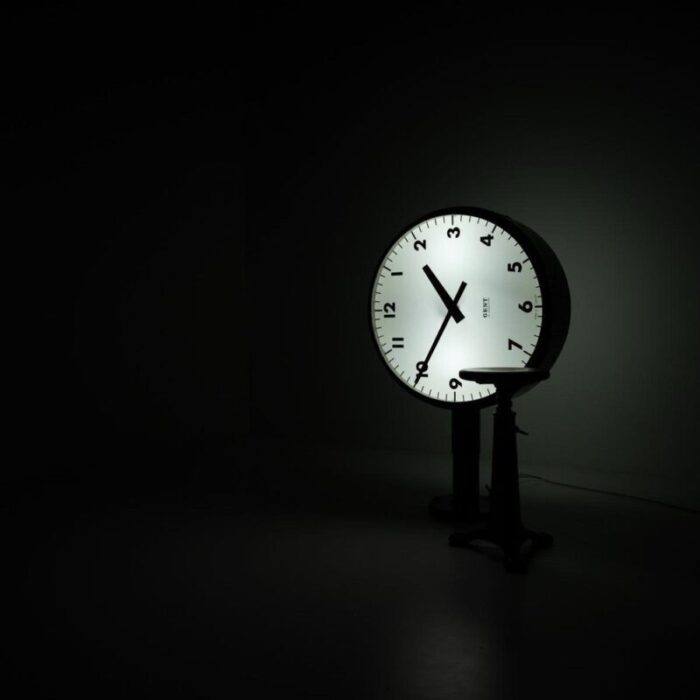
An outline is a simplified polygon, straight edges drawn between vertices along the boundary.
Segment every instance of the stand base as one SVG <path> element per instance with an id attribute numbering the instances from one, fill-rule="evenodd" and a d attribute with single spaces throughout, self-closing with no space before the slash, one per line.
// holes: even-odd
<path id="1" fill-rule="evenodd" d="M 489 526 L 485 527 L 476 527 L 469 531 L 452 533 L 448 541 L 450 546 L 468 548 L 476 541 L 483 541 L 492 543 L 500 547 L 504 554 L 503 562 L 506 570 L 516 572 L 523 572 L 527 570 L 529 559 L 534 550 L 550 548 L 553 543 L 552 535 L 522 528 L 514 535 L 507 538 L 500 532 Z M 532 547 L 523 550 L 523 545 L 530 540 Z"/>
<path id="2" fill-rule="evenodd" d="M 443 522 L 458 523 L 469 523 L 473 524 L 485 521 L 488 517 L 488 511 L 486 507 L 488 498 L 480 498 L 479 509 L 477 513 L 456 509 L 453 495 L 446 495 L 433 498 L 429 506 L 429 515 L 436 520 Z"/>

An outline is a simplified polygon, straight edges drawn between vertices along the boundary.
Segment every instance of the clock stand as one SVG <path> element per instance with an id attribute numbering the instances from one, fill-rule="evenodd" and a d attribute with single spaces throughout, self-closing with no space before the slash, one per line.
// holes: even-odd
<path id="1" fill-rule="evenodd" d="M 375 348 L 394 379 L 415 396 L 433 405 L 452 410 L 452 494 L 433 498 L 428 509 L 435 519 L 475 526 L 495 518 L 488 515 L 487 497 L 480 498 L 479 484 L 480 458 L 480 409 L 494 404 L 496 396 L 457 395 L 459 369 L 469 361 L 464 358 L 479 357 L 484 364 L 514 366 L 524 363 L 550 370 L 560 353 L 569 330 L 570 298 L 566 276 L 553 250 L 535 231 L 507 216 L 479 207 L 458 206 L 427 213 L 403 229 L 386 250 L 376 270 L 370 291 L 369 320 Z M 420 377 L 427 381 L 418 387 Z M 434 370 L 429 380 L 428 367 Z"/>
<path id="2" fill-rule="evenodd" d="M 476 523 L 484 517 L 480 508 L 479 483 L 480 439 L 480 409 L 465 405 L 454 407 L 451 412 L 452 452 L 452 494 L 436 497 L 430 502 L 429 514 L 437 520 L 453 522 Z"/>
<path id="3" fill-rule="evenodd" d="M 491 506 L 487 524 L 473 527 L 465 531 L 454 532 L 449 538 L 449 545 L 456 547 L 470 547 L 475 541 L 485 541 L 498 545 L 503 552 L 505 568 L 512 571 L 522 571 L 526 569 L 529 556 L 534 549 L 550 547 L 553 543 L 552 535 L 532 531 L 524 527 L 521 520 L 518 474 L 517 433 L 522 432 L 516 425 L 512 402 L 513 396 L 523 388 L 548 378 L 549 370 L 530 368 L 480 368 L 460 371 L 459 375 L 463 379 L 496 385 L 498 403 L 494 416 L 494 435 L 491 490 L 490 495 Z M 523 545 L 529 541 L 532 546 L 525 551 Z"/>

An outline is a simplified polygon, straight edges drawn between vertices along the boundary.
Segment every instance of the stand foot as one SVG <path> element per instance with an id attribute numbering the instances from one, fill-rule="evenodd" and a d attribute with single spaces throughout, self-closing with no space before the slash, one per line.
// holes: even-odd
<path id="1" fill-rule="evenodd" d="M 553 537 L 547 533 L 537 532 L 523 528 L 515 537 L 511 536 L 507 538 L 501 533 L 488 526 L 481 526 L 466 531 L 454 532 L 448 537 L 449 546 L 464 548 L 469 548 L 477 541 L 489 542 L 498 546 L 503 552 L 503 560 L 504 568 L 511 572 L 523 573 L 527 570 L 529 559 L 535 549 L 547 549 L 553 545 Z M 527 542 L 531 542 L 531 548 L 523 550 L 523 545 Z"/>

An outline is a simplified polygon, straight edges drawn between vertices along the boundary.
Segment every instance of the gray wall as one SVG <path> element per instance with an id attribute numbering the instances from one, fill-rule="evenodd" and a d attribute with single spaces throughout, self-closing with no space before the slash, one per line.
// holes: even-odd
<path id="1" fill-rule="evenodd" d="M 249 202 L 250 265 L 260 283 L 252 296 L 254 429 L 260 434 L 357 446 L 436 451 L 449 449 L 448 414 L 414 399 L 390 377 L 373 348 L 367 320 L 369 285 L 384 248 L 406 223 L 425 212 L 455 204 L 483 206 L 510 215 L 537 230 L 556 251 L 568 276 L 573 301 L 570 336 L 551 379 L 519 402 L 522 425 L 533 433 L 522 445 L 523 468 L 561 480 L 694 504 L 700 503 L 695 443 L 700 336 L 698 318 L 700 240 L 697 229 L 698 93 L 692 64 L 680 48 L 584 39 L 527 41 L 504 38 L 455 47 L 428 31 L 419 51 L 408 53 L 401 41 L 370 43 L 329 58 L 311 61 L 291 79 L 281 80 L 250 109 L 251 152 L 255 154 Z"/>

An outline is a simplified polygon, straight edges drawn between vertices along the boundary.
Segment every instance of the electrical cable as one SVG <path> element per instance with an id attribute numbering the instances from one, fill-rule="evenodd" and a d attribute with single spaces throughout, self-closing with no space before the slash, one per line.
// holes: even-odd
<path id="1" fill-rule="evenodd" d="M 700 510 L 673 504 L 666 502 L 628 494 L 574 485 L 548 479 L 537 475 L 525 473 L 521 473 L 519 478 L 530 478 L 542 481 L 546 483 L 563 487 L 624 498 L 662 506 L 673 509 L 696 514 L 700 514 Z"/>

